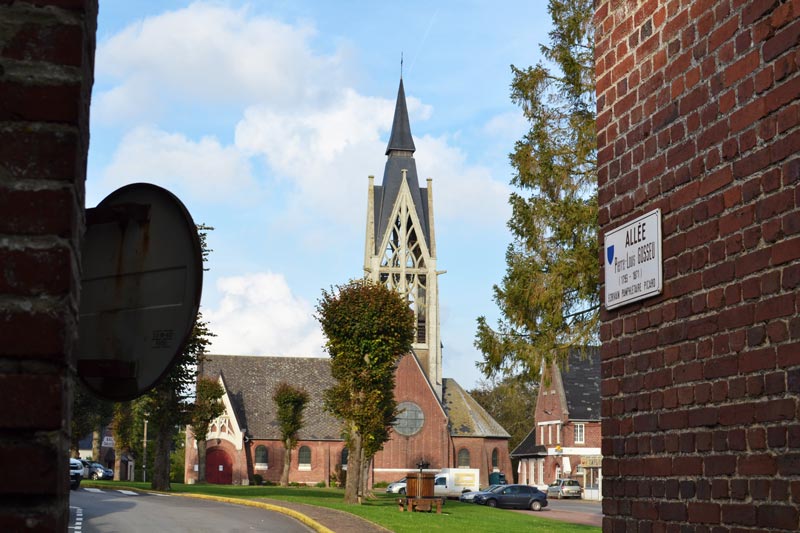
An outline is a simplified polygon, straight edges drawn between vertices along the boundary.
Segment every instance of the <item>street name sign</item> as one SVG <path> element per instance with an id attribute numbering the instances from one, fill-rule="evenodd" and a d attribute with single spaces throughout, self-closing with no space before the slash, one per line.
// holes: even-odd
<path id="1" fill-rule="evenodd" d="M 605 253 L 604 262 L 605 284 L 605 309 L 612 309 L 659 294 L 663 291 L 661 210 L 656 209 L 605 234 Z"/>

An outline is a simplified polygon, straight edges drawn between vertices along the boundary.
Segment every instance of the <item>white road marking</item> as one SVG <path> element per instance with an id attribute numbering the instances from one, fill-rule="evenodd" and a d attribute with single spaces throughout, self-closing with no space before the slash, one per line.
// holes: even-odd
<path id="1" fill-rule="evenodd" d="M 97 493 L 101 493 L 103 492 L 101 489 L 97 488 L 87 488 L 89 487 L 82 489 L 89 492 Z"/>
<path id="2" fill-rule="evenodd" d="M 134 496 L 138 496 L 138 493 L 130 491 L 124 490 L 117 490 L 117 492 L 118 492 L 125 495 Z"/>

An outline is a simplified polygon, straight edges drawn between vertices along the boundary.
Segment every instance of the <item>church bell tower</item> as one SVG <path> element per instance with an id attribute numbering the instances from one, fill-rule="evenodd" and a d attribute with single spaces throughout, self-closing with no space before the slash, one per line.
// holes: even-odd
<path id="1" fill-rule="evenodd" d="M 438 290 L 433 210 L 432 179 L 428 179 L 426 188 L 420 187 L 414 157 L 415 147 L 411 133 L 402 77 L 401 77 L 390 138 L 386 151 L 387 159 L 381 184 L 375 185 L 373 176 L 369 176 L 365 256 L 364 268 L 368 278 L 385 284 L 405 296 L 415 316 L 416 330 L 413 349 L 440 401 L 442 397 L 442 357 L 439 321 Z"/>

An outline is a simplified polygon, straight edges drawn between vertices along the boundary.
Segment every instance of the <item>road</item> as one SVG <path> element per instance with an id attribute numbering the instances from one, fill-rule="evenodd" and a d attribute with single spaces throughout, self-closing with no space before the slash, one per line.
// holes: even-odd
<path id="1" fill-rule="evenodd" d="M 313 530 L 296 520 L 284 514 L 251 507 L 234 505 L 205 500 L 198 500 L 177 496 L 118 490 L 83 488 L 70 492 L 70 533 L 146 533 L 227 532 L 252 532 L 309 533 Z"/>
<path id="2" fill-rule="evenodd" d="M 547 518 L 569 523 L 589 525 L 600 527 L 602 526 L 602 506 L 601 502 L 584 500 L 564 500 L 548 499 L 548 506 L 540 512 L 528 511 L 518 511 L 523 513 L 532 514 L 543 518 Z"/>

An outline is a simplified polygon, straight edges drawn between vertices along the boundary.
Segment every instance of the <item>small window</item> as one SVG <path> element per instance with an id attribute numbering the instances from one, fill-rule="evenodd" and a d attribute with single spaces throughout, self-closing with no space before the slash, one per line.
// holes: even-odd
<path id="1" fill-rule="evenodd" d="M 307 446 L 301 446 L 298 452 L 298 464 L 299 462 L 298 470 L 311 470 L 311 449 Z"/>
<path id="2" fill-rule="evenodd" d="M 468 450 L 463 447 L 458 453 L 458 467 L 469 468 L 470 464 L 470 454 Z"/>
<path id="3" fill-rule="evenodd" d="M 255 451 L 255 469 L 260 470 L 264 470 L 268 469 L 268 451 L 265 445 L 258 445 Z"/>
<path id="4" fill-rule="evenodd" d="M 349 451 L 346 447 L 342 449 L 341 456 L 341 465 L 345 467 L 348 463 L 349 455 Z"/>
<path id="5" fill-rule="evenodd" d="M 447 477 L 441 476 L 443 477 L 439 477 L 435 478 L 435 485 L 440 486 L 446 486 L 447 479 L 445 478 Z"/>
<path id="6" fill-rule="evenodd" d="M 493 449 L 491 458 L 493 470 L 498 468 L 499 461 L 498 455 L 498 449 L 496 448 L 494 449 Z"/>
<path id="7" fill-rule="evenodd" d="M 584 424 L 578 422 L 575 426 L 575 444 L 583 444 L 585 441 L 585 431 Z"/>

